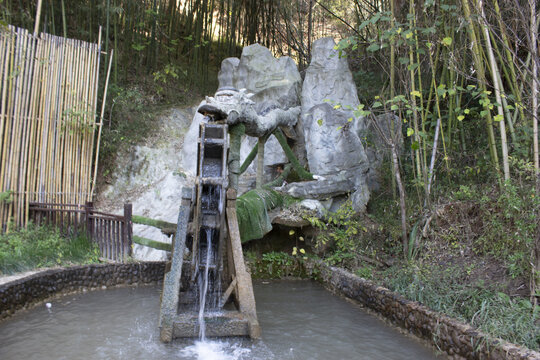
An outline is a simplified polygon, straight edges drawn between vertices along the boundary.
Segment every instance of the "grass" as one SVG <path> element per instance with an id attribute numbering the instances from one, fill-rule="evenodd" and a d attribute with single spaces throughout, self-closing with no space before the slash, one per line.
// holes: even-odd
<path id="1" fill-rule="evenodd" d="M 534 307 L 529 300 L 521 298 L 512 298 L 501 292 L 486 289 L 481 283 L 473 284 L 462 283 L 461 279 L 464 270 L 456 268 L 446 268 L 424 267 L 412 264 L 407 267 L 399 269 L 391 268 L 384 273 L 385 282 L 390 289 L 403 295 L 410 300 L 417 301 L 432 309 L 465 321 L 485 332 L 510 342 L 522 345 L 534 350 L 540 349 L 540 326 L 536 325 L 540 319 L 539 306 Z"/>
<path id="2" fill-rule="evenodd" d="M 16 273 L 42 267 L 61 266 L 76 264 L 82 264 L 98 262 L 99 254 L 99 250 L 96 245 L 90 242 L 84 234 L 76 236 L 72 239 L 68 239 L 62 236 L 58 231 L 45 227 L 40 227 L 33 225 L 29 225 L 28 228 L 6 234 L 0 235 L 0 275 Z"/>

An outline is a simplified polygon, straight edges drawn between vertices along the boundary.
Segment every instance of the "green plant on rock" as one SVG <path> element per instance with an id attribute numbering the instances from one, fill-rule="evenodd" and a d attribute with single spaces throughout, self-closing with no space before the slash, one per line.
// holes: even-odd
<path id="1" fill-rule="evenodd" d="M 358 219 L 356 211 L 352 208 L 352 201 L 348 200 L 334 213 L 328 212 L 325 216 L 324 220 L 311 216 L 305 217 L 310 223 L 321 231 L 317 239 L 317 247 L 323 247 L 329 244 L 333 244 L 338 251 L 345 252 L 354 252 L 358 250 L 360 245 L 359 241 L 360 233 L 368 231 Z"/>

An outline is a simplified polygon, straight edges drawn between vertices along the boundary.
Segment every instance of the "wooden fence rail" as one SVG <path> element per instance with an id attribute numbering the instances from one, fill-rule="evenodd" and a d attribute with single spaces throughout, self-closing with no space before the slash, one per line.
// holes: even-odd
<path id="1" fill-rule="evenodd" d="M 89 238 L 98 244 L 101 253 L 103 257 L 113 261 L 119 261 L 123 262 L 127 257 L 131 255 L 133 235 L 132 208 L 132 204 L 124 204 L 124 216 L 100 212 L 95 209 L 92 202 L 88 202 L 84 205 L 66 204 L 42 203 L 31 202 L 29 205 L 29 217 L 35 224 L 42 225 L 48 224 L 57 227 L 65 236 L 75 236 L 82 232 L 86 232 Z"/>

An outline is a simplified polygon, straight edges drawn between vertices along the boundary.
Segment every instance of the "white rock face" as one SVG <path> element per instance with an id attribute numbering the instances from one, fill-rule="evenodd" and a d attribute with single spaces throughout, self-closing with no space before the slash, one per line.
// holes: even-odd
<path id="1" fill-rule="evenodd" d="M 114 213 L 123 214 L 123 203 L 129 202 L 133 204 L 133 214 L 176 223 L 181 199 L 181 188 L 188 182 L 189 178 L 184 172 L 181 165 L 183 140 L 193 115 L 193 109 L 174 109 L 159 119 L 156 125 L 160 127 L 159 133 L 146 144 L 134 147 L 128 156 L 122 159 L 117 159 L 116 179 L 112 184 L 102 191 L 99 197 L 97 207 Z M 141 260 L 164 260 L 167 255 L 165 251 L 157 250 L 143 246 L 134 245 L 134 258 Z M 140 225 L 134 225 L 134 235 L 140 236 L 159 241 L 170 243 L 171 239 L 164 235 L 156 228 Z"/>
<path id="2" fill-rule="evenodd" d="M 355 185 L 350 190 L 354 208 L 359 211 L 363 211 L 369 199 L 369 190 L 366 182 L 366 178 L 370 165 L 358 133 L 363 132 L 365 128 L 364 119 L 354 117 L 353 111 L 343 108 L 348 105 L 355 107 L 359 104 L 356 88 L 346 59 L 340 58 L 338 52 L 334 49 L 335 43 L 332 38 L 323 38 L 314 42 L 311 65 L 307 68 L 302 90 L 302 121 L 308 161 L 311 172 L 318 175 L 333 175 L 340 173 L 351 181 Z M 336 104 L 341 104 L 342 108 L 335 108 Z"/>
<path id="3" fill-rule="evenodd" d="M 202 101 L 198 106 L 193 108 L 193 117 L 183 141 L 181 166 L 186 173 L 191 176 L 196 176 L 197 161 L 198 151 L 197 140 L 198 142 L 200 124 L 204 121 L 204 116 L 196 111 L 197 107 L 204 105 L 207 101 Z"/>

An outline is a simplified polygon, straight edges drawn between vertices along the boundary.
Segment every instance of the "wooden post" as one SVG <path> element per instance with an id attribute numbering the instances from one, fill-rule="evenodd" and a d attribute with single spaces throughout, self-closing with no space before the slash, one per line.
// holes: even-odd
<path id="1" fill-rule="evenodd" d="M 132 245 L 132 230 L 133 226 L 132 217 L 132 204 L 124 204 L 124 220 L 123 243 L 124 253 L 131 257 Z M 122 262 L 125 261 L 123 257 Z"/>
<path id="2" fill-rule="evenodd" d="M 87 235 L 90 239 L 94 240 L 93 233 L 93 220 L 91 217 L 93 209 L 93 202 L 89 201 L 85 203 L 85 215 L 86 227 Z"/>
<path id="3" fill-rule="evenodd" d="M 260 338 L 261 334 L 260 326 L 257 318 L 255 300 L 252 284 L 251 275 L 247 272 L 244 261 L 236 210 L 236 190 L 229 188 L 227 192 L 227 203 L 226 210 L 229 233 L 229 244 L 232 254 L 234 266 L 234 272 L 236 276 L 236 295 L 238 300 L 240 312 L 244 314 L 248 319 L 249 323 L 249 329 L 250 337 L 254 339 Z"/>
<path id="4" fill-rule="evenodd" d="M 98 134 L 96 148 L 97 146 L 95 160 L 94 174 L 91 191 L 90 196 L 93 196 L 94 194 L 97 178 L 97 171 L 99 159 L 100 143 L 103 124 L 104 118 L 105 107 L 107 95 L 108 86 L 111 69 L 114 52 L 114 49 L 111 51 L 108 68 L 104 91 L 100 120 Z"/>
<path id="5" fill-rule="evenodd" d="M 264 178 L 264 150 L 267 137 L 268 136 L 263 136 L 259 138 L 258 145 L 258 151 L 257 155 L 258 159 L 257 163 L 256 182 L 256 187 L 257 189 L 261 189 L 263 184 Z"/>

